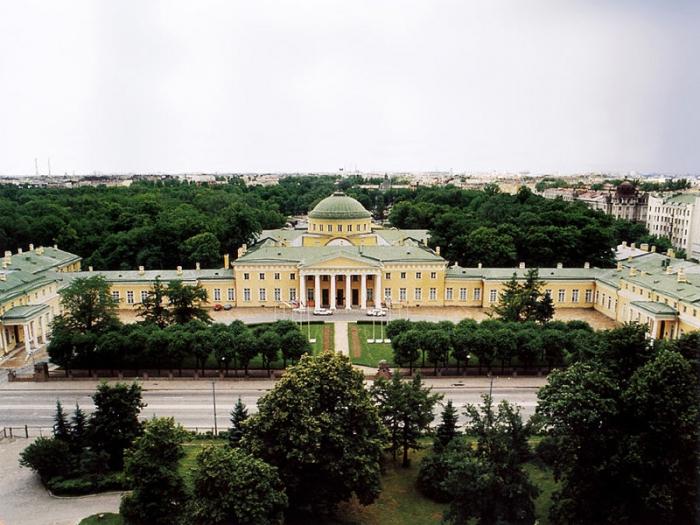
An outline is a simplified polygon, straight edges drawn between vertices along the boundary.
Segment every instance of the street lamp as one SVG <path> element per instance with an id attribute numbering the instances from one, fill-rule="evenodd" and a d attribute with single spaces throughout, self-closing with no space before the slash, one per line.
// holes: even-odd
<path id="1" fill-rule="evenodd" d="M 212 388 L 213 404 L 214 426 L 214 436 L 216 437 L 218 434 L 217 417 L 216 400 L 215 385 L 215 381 L 212 381 Z"/>

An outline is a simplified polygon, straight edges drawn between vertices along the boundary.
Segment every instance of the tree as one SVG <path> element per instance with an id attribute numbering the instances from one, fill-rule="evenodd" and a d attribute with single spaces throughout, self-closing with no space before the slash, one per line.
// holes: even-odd
<path id="1" fill-rule="evenodd" d="M 452 440 L 460 434 L 458 427 L 458 413 L 453 405 L 452 400 L 449 400 L 444 406 L 441 415 L 441 422 L 436 430 L 435 438 L 433 443 L 433 447 L 436 452 L 440 452 L 446 448 Z"/>
<path id="2" fill-rule="evenodd" d="M 192 477 L 193 489 L 191 513 L 194 522 L 204 525 L 215 525 L 226 523 L 245 525 L 272 525 L 280 523 L 288 501 L 277 469 L 260 459 L 241 450 L 215 446 L 206 446 L 198 456 Z"/>
<path id="3" fill-rule="evenodd" d="M 209 357 L 212 351 L 212 329 L 199 319 L 194 319 L 186 323 L 186 329 L 191 335 L 191 343 L 189 348 L 196 360 L 196 367 L 200 369 L 202 374 L 204 374 L 204 368 Z"/>
<path id="4" fill-rule="evenodd" d="M 516 273 L 506 282 L 500 295 L 498 303 L 493 307 L 493 311 L 498 315 L 501 320 L 508 322 L 520 322 L 535 321 L 545 325 L 553 316 L 554 310 L 551 298 L 543 291 L 544 283 L 539 277 L 538 268 L 527 269 L 524 281 L 520 283 Z"/>
<path id="5" fill-rule="evenodd" d="M 439 363 L 446 367 L 451 351 L 451 339 L 450 334 L 443 329 L 433 329 L 425 332 L 423 339 L 422 347 L 426 349 L 429 361 L 434 364 L 434 374 L 437 375 L 437 370 Z"/>
<path id="6" fill-rule="evenodd" d="M 412 374 L 414 365 L 420 354 L 419 348 L 421 344 L 422 336 L 418 330 L 410 329 L 408 331 L 394 335 L 391 339 L 391 343 L 394 355 L 394 360 L 398 366 L 409 364 L 409 373 Z"/>
<path id="7" fill-rule="evenodd" d="M 72 466 L 68 442 L 54 438 L 39 437 L 32 443 L 25 448 L 20 454 L 20 465 L 34 470 L 40 477 L 44 483 L 53 477 L 66 475 L 70 470 Z"/>
<path id="8" fill-rule="evenodd" d="M 59 291 L 63 312 L 62 316 L 57 316 L 68 329 L 82 333 L 94 333 L 98 334 L 119 325 L 116 310 L 117 304 L 110 292 L 110 286 L 100 274 L 91 277 L 77 278 L 66 287 Z"/>
<path id="9" fill-rule="evenodd" d="M 136 525 L 167 525 L 178 522 L 183 514 L 187 495 L 182 477 L 178 471 L 178 464 L 185 454 L 182 445 L 187 435 L 186 431 L 171 418 L 154 418 L 144 424 L 143 434 L 136 438 L 131 449 L 126 452 L 125 472 L 131 482 L 132 492 L 123 496 L 120 507 L 120 514 L 130 523 Z"/>
<path id="10" fill-rule="evenodd" d="M 253 342 L 255 350 L 255 355 L 262 355 L 263 367 L 267 369 L 268 376 L 270 373 L 271 365 L 279 356 L 281 341 L 279 336 L 275 330 L 264 326 L 260 326 L 255 328 L 255 335 L 253 339 Z"/>
<path id="11" fill-rule="evenodd" d="M 447 461 L 449 473 L 443 487 L 450 496 L 451 502 L 444 519 L 449 523 L 465 524 L 474 519 L 480 524 L 510 523 L 515 524 L 528 524 L 534 522 L 534 499 L 539 492 L 530 481 L 522 466 L 529 456 L 528 440 L 529 433 L 520 416 L 519 410 L 503 400 L 494 411 L 492 398 L 486 394 L 480 407 L 468 405 L 465 414 L 469 418 L 464 433 L 476 436 L 476 448 L 449 449 Z"/>
<path id="12" fill-rule="evenodd" d="M 216 323 L 207 329 L 210 348 L 212 348 L 218 366 L 220 371 L 225 370 L 226 375 L 228 375 L 228 371 L 232 362 L 235 367 L 235 359 L 234 336 L 229 328 L 225 325 L 221 323 Z"/>
<path id="13" fill-rule="evenodd" d="M 277 467 L 288 494 L 291 509 L 317 515 L 332 512 L 338 502 L 346 500 L 354 493 L 362 504 L 369 504 L 377 498 L 380 490 L 380 462 L 382 446 L 387 435 L 376 408 L 364 386 L 364 375 L 352 367 L 347 357 L 331 353 L 324 353 L 317 356 L 303 356 L 298 364 L 289 368 L 286 373 L 258 403 L 258 413 L 250 417 L 246 424 L 246 433 L 241 443 L 243 449 Z"/>
<path id="14" fill-rule="evenodd" d="M 244 433 L 243 422 L 248 419 L 248 412 L 246 407 L 242 402 L 240 397 L 239 397 L 230 415 L 231 427 L 229 431 L 229 443 L 231 447 L 237 447 Z"/>
<path id="15" fill-rule="evenodd" d="M 378 407 L 380 416 L 391 437 L 389 449 L 396 460 L 397 450 L 402 450 L 402 467 L 409 467 L 408 451 L 412 449 L 416 450 L 420 448 L 419 440 L 429 431 L 430 425 L 434 418 L 433 411 L 434 407 L 441 395 L 431 393 L 431 389 L 423 386 L 420 374 L 416 375 L 411 382 L 403 382 L 397 370 L 389 381 L 381 376 L 375 381 L 371 391 L 373 397 Z"/>
<path id="16" fill-rule="evenodd" d="M 477 322 L 468 318 L 459 322 L 452 333 L 452 355 L 457 362 L 458 372 L 460 363 L 464 362 L 466 368 L 472 352 L 474 351 L 473 339 L 473 335 L 478 326 Z"/>
<path id="17" fill-rule="evenodd" d="M 288 332 L 281 336 L 280 344 L 282 349 L 282 353 L 284 360 L 284 367 L 286 368 L 288 359 L 292 361 L 297 361 L 306 353 L 311 353 L 311 347 L 309 342 L 305 335 L 295 326 L 294 330 Z"/>
<path id="18" fill-rule="evenodd" d="M 202 304 L 207 302 L 207 291 L 200 285 L 185 285 L 180 281 L 172 281 L 168 283 L 167 294 L 170 301 L 170 309 L 173 321 L 176 323 L 184 324 L 196 319 L 206 323 L 210 322 L 211 319 Z"/>
<path id="19" fill-rule="evenodd" d="M 524 294 L 522 292 L 522 288 L 518 281 L 516 273 L 513 273 L 511 279 L 505 282 L 502 290 L 499 296 L 499 301 L 493 308 L 494 313 L 498 315 L 501 320 L 509 322 L 517 322 L 522 320 L 523 315 L 523 311 L 526 307 Z"/>
<path id="20" fill-rule="evenodd" d="M 68 442 L 70 439 L 70 432 L 71 430 L 61 404 L 58 399 L 56 402 L 56 410 L 54 418 L 53 434 L 55 438 L 61 441 Z"/>
<path id="21" fill-rule="evenodd" d="M 167 288 L 161 282 L 159 277 L 156 277 L 155 281 L 140 304 L 137 305 L 137 316 L 141 317 L 147 323 L 153 323 L 161 328 L 165 328 L 169 324 L 171 319 L 171 315 L 165 303 L 165 298 L 167 294 Z"/>
<path id="22" fill-rule="evenodd" d="M 123 465 L 123 453 L 142 432 L 142 426 L 138 419 L 139 411 L 146 406 L 141 399 L 141 388 L 135 384 L 128 385 L 120 383 L 111 386 L 106 383 L 98 385 L 97 391 L 92 397 L 95 407 L 89 421 L 90 442 L 99 449 L 107 452 L 110 456 L 109 465 L 113 470 L 120 470 Z"/>
<path id="23" fill-rule="evenodd" d="M 257 355 L 258 349 L 250 329 L 245 324 L 240 321 L 234 321 L 228 326 L 233 336 L 232 352 L 239 366 L 243 368 L 245 376 L 248 376 L 248 368 L 251 359 Z"/>
<path id="24" fill-rule="evenodd" d="M 406 332 L 412 328 L 412 322 L 406 319 L 396 319 L 387 323 L 386 333 L 388 338 L 393 340 L 396 337 Z"/>
<path id="25" fill-rule="evenodd" d="M 87 417 L 76 401 L 75 410 L 71 418 L 70 431 L 70 439 L 71 447 L 73 452 L 79 452 L 86 446 L 88 437 L 88 422 Z"/>
<path id="26" fill-rule="evenodd" d="M 204 232 L 192 236 L 185 240 L 180 247 L 181 254 L 186 261 L 193 265 L 198 262 L 205 268 L 215 268 L 221 264 L 220 255 L 220 242 L 214 234 L 209 232 Z"/>

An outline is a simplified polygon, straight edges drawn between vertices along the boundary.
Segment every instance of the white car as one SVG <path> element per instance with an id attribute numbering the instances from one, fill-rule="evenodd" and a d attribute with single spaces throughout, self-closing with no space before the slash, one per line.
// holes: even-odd
<path id="1" fill-rule="evenodd" d="M 385 309 L 379 308 L 373 308 L 375 309 L 371 309 L 367 310 L 366 315 L 369 316 L 374 316 L 378 317 L 385 316 L 387 315 L 387 311 Z"/>
<path id="2" fill-rule="evenodd" d="M 325 316 L 333 314 L 332 310 L 325 308 L 317 308 L 313 311 L 313 315 Z"/>

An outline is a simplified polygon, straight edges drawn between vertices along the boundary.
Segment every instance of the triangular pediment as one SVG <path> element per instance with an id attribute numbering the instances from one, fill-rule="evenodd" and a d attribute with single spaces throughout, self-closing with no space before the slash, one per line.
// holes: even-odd
<path id="1" fill-rule="evenodd" d="M 325 269 L 338 268 L 357 268 L 378 267 L 382 265 L 378 260 L 360 255 L 335 254 L 312 261 L 306 264 L 302 264 L 302 268 L 321 268 Z"/>

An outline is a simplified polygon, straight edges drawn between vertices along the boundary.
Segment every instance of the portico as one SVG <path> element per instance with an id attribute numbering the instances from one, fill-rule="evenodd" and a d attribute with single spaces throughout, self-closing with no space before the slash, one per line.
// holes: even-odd
<path id="1" fill-rule="evenodd" d="M 376 269 L 341 269 L 305 270 L 300 271 L 300 295 L 304 305 L 329 308 L 333 310 L 340 309 L 350 310 L 353 306 L 365 310 L 369 305 L 377 308 L 381 307 L 381 287 L 382 273 Z"/>
<path id="2" fill-rule="evenodd" d="M 23 343 L 27 353 L 31 353 L 48 342 L 48 333 L 51 317 L 49 305 L 26 305 L 13 307 L 0 318 L 0 353 L 4 354 L 15 348 L 18 344 Z"/>

